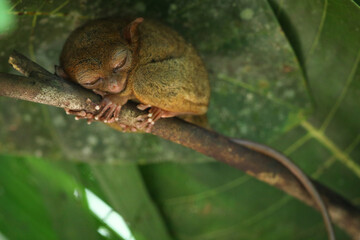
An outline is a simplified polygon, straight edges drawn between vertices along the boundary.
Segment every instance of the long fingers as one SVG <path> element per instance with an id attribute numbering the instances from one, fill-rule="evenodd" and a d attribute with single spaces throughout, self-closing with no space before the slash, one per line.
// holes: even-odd
<path id="1" fill-rule="evenodd" d="M 117 106 L 115 109 L 114 115 L 115 119 L 115 121 L 118 121 L 119 119 L 120 109 L 121 111 L 122 106 Z"/>
<path id="2" fill-rule="evenodd" d="M 163 110 L 162 110 L 158 108 L 154 110 L 152 118 L 153 122 L 157 121 L 158 120 L 162 117 Z"/>
<path id="3" fill-rule="evenodd" d="M 106 123 L 110 123 L 115 122 L 115 117 L 114 113 L 116 109 L 117 106 L 115 105 L 111 105 L 108 109 L 108 110 L 104 116 L 104 122 Z"/>
<path id="4" fill-rule="evenodd" d="M 109 108 L 110 108 L 112 104 L 113 103 L 109 102 L 104 103 L 106 104 L 101 110 L 98 114 L 95 115 L 95 120 L 97 120 L 101 119 Z"/>

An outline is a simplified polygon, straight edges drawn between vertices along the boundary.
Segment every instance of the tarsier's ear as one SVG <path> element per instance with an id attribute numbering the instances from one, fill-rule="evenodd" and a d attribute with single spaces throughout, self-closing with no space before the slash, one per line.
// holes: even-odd
<path id="1" fill-rule="evenodd" d="M 130 44 L 132 44 L 138 41 L 139 36 L 138 31 L 138 25 L 143 22 L 144 19 L 142 18 L 137 18 L 129 24 L 124 28 L 124 37 L 126 41 Z"/>
<path id="2" fill-rule="evenodd" d="M 68 75 L 67 75 L 61 66 L 59 66 L 55 65 L 55 74 L 60 77 L 64 79 L 69 79 Z"/>

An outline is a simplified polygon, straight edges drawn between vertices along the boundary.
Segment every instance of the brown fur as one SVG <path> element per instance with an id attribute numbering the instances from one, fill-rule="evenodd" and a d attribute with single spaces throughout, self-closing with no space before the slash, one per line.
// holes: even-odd
<path id="1" fill-rule="evenodd" d="M 172 112 L 176 115 L 191 114 L 201 115 L 207 112 L 210 94 L 210 88 L 206 70 L 200 58 L 193 47 L 183 39 L 180 35 L 170 28 L 152 20 L 145 20 L 136 27 L 128 27 L 131 21 L 111 18 L 91 21 L 74 31 L 68 39 L 63 49 L 60 60 L 62 68 L 70 79 L 83 85 L 83 79 L 78 76 L 86 76 L 86 79 L 100 73 L 106 82 L 112 70 L 109 63 L 115 48 L 125 48 L 131 53 L 131 63 L 126 70 L 126 82 L 122 91 L 111 96 L 112 101 L 122 104 L 130 99 L 134 99 L 142 103 L 157 107 L 167 111 Z M 137 41 L 130 42 L 126 40 L 126 36 L 135 36 Z M 125 34 L 124 31 L 133 31 Z"/>

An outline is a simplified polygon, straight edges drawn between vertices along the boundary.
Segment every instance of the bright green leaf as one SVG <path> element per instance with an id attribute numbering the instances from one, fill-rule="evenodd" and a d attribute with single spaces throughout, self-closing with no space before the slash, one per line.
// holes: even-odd
<path id="1" fill-rule="evenodd" d="M 9 12 L 9 6 L 7 0 L 0 0 L 0 33 L 1 33 L 10 29 L 14 22 L 14 17 Z"/>

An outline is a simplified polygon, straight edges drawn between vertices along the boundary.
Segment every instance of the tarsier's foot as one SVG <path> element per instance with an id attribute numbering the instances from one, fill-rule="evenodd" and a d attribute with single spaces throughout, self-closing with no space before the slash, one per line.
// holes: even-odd
<path id="1" fill-rule="evenodd" d="M 87 119 L 87 120 L 88 125 L 89 123 L 90 125 L 94 118 L 94 115 L 91 113 L 89 113 L 84 110 L 73 110 L 65 108 L 65 111 L 67 115 L 75 115 L 75 120 L 83 119 Z"/>
<path id="2" fill-rule="evenodd" d="M 149 133 L 151 130 L 155 122 L 151 119 L 152 115 L 153 114 L 149 113 L 147 114 L 141 115 L 136 118 L 137 123 L 136 126 L 137 129 L 144 130 L 144 131 Z"/>
<path id="3" fill-rule="evenodd" d="M 155 107 L 152 107 L 151 105 L 140 104 L 136 106 L 138 109 L 143 110 L 150 108 L 148 114 L 141 115 L 136 118 L 138 122 L 137 126 L 135 126 L 139 129 L 143 129 L 147 132 L 150 132 L 156 121 L 161 118 L 171 117 L 174 116 L 174 113 L 169 112 L 165 110 Z"/>

